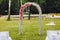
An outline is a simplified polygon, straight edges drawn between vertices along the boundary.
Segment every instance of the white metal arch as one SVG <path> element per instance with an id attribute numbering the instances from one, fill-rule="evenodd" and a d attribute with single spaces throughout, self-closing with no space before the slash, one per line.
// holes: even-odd
<path id="1" fill-rule="evenodd" d="M 40 19 L 39 23 L 40 27 L 39 25 L 40 30 L 39 28 L 39 34 L 42 35 L 42 12 L 41 7 L 37 4 L 33 2 L 28 2 L 23 5 L 21 7 L 19 12 L 20 16 L 20 23 L 19 34 L 22 34 L 22 24 L 23 14 L 23 10 L 27 7 L 31 6 L 31 5 L 35 6 L 38 10 L 39 14 L 39 21 Z"/>

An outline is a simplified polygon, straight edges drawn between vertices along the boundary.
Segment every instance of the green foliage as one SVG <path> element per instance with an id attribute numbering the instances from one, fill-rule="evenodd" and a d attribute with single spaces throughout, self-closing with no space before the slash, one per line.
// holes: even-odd
<path id="1" fill-rule="evenodd" d="M 22 2 L 23 4 L 27 2 L 27 0 L 22 0 Z"/>
<path id="2" fill-rule="evenodd" d="M 1 4 L 3 0 L 0 0 L 0 4 Z"/>
<path id="3" fill-rule="evenodd" d="M 12 0 L 11 5 L 11 14 L 19 14 L 20 2 L 20 0 Z"/>
<path id="4" fill-rule="evenodd" d="M 60 0 L 46 0 L 46 4 L 47 12 L 60 12 L 60 6 L 58 5 L 60 5 L 59 1 L 60 3 Z"/>
<path id="5" fill-rule="evenodd" d="M 41 8 L 43 13 L 50 13 L 50 12 L 60 12 L 60 0 L 22 0 L 22 4 L 26 3 L 26 2 L 34 2 L 40 5 Z M 21 4 L 20 0 L 11 0 L 11 14 L 19 14 L 19 11 Z M 8 7 L 9 6 L 8 3 L 9 3 L 9 0 L 0 0 L 0 13 L 2 13 L 2 14 L 8 14 L 8 12 L 5 12 L 6 9 L 8 11 Z M 35 7 L 32 7 L 30 8 L 32 10 L 32 13 L 38 13 L 37 9 Z M 36 11 L 34 12 L 34 11 Z M 33 8 L 33 9 L 32 8 Z M 31 11 L 30 11 L 31 12 Z"/>
<path id="6" fill-rule="evenodd" d="M 8 0 L 2 0 L 2 3 L 0 5 L 0 13 L 2 14 L 6 14 L 8 13 L 4 11 L 6 10 L 7 12 L 8 8 Z"/>

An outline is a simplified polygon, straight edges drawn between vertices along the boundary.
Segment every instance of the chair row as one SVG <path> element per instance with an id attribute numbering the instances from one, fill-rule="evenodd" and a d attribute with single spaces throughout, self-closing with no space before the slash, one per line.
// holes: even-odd
<path id="1" fill-rule="evenodd" d="M 13 39 L 9 36 L 9 32 L 7 31 L 3 31 L 5 32 L 0 32 L 0 40 L 11 40 Z"/>
<path id="2" fill-rule="evenodd" d="M 46 40 L 60 40 L 60 30 L 47 30 L 47 33 Z"/>

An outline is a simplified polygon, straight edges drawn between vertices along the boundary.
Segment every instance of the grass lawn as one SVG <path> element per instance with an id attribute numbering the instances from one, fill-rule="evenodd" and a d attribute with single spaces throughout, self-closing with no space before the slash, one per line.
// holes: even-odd
<path id="1" fill-rule="evenodd" d="M 42 31 L 43 33 L 41 37 L 39 34 L 39 18 L 31 18 L 31 20 L 24 19 L 23 22 L 23 30 L 21 31 L 23 31 L 22 35 L 19 35 L 19 19 L 15 19 L 11 18 L 11 21 L 6 21 L 5 17 L 3 20 L 3 18 L 1 19 L 0 17 L 0 31 L 9 31 L 9 33 L 12 38 L 12 40 L 45 40 L 46 36 L 46 31 L 49 30 L 59 30 L 60 28 L 60 19 L 54 19 L 54 22 L 57 24 L 54 26 L 48 26 L 44 25 L 48 23 L 49 21 L 50 23 L 50 19 L 45 18 L 47 19 L 43 18 L 42 21 Z"/>

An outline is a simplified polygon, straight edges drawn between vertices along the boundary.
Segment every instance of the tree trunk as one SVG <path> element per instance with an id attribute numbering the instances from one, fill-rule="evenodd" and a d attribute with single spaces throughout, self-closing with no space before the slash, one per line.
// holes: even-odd
<path id="1" fill-rule="evenodd" d="M 8 12 L 8 16 L 7 20 L 10 21 L 10 12 L 11 0 L 9 0 L 9 7 Z"/>
<path id="2" fill-rule="evenodd" d="M 10 21 L 10 10 L 9 8 L 8 15 L 7 21 Z"/>

